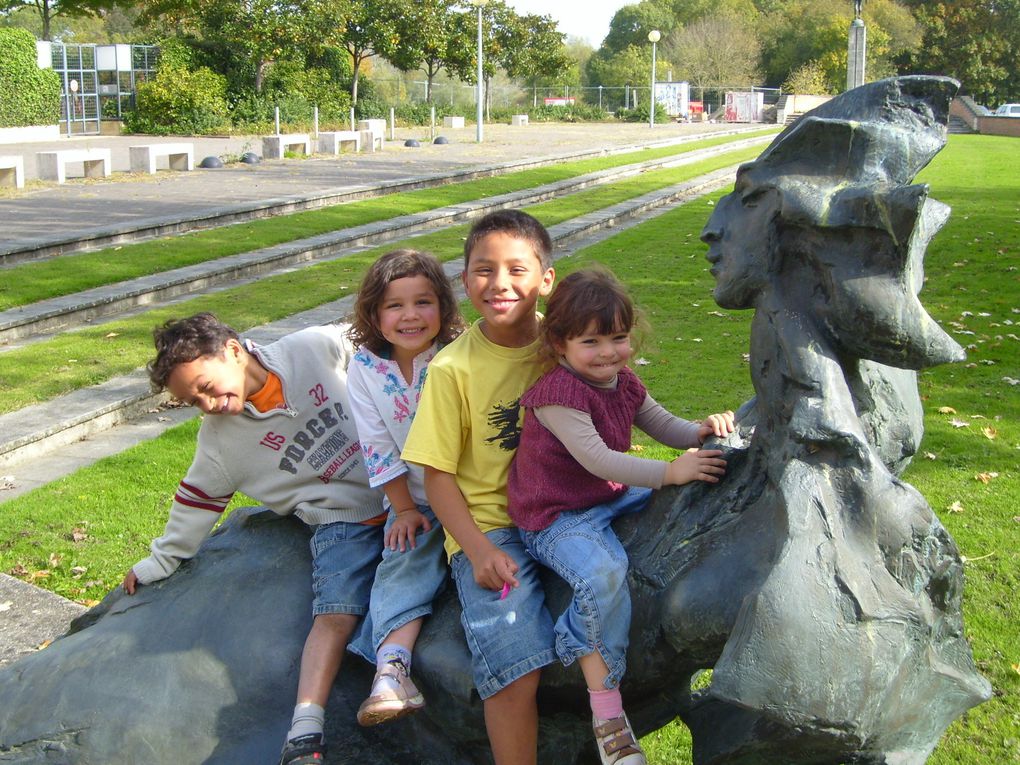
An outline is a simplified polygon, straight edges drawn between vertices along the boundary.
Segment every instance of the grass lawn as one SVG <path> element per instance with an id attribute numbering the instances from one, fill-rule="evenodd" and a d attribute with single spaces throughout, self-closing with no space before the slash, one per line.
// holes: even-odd
<path id="1" fill-rule="evenodd" d="M 356 288 L 366 267 L 381 253 L 398 247 L 397 242 L 328 262 L 308 266 L 212 294 L 199 296 L 167 307 L 158 307 L 135 316 L 64 334 L 6 352 L 0 370 L 0 415 L 128 372 L 143 365 L 151 355 L 151 328 L 168 319 L 209 309 L 240 331 L 341 298 Z M 728 153 L 685 166 L 652 171 L 526 208 L 549 226 L 754 157 L 760 150 L 751 148 Z M 443 260 L 461 256 L 467 223 L 427 233 L 408 241 L 411 246 L 432 252 Z"/>
<path id="2" fill-rule="evenodd" d="M 757 133 L 712 138 L 676 145 L 563 163 L 433 188 L 401 193 L 224 227 L 28 263 L 8 269 L 4 280 L 0 281 L 0 311 L 113 283 L 373 222 L 539 186 L 601 170 L 682 154 L 747 138 Z"/>
<path id="3" fill-rule="evenodd" d="M 926 410 L 926 434 L 920 453 L 904 477 L 922 492 L 956 540 L 966 560 L 965 622 L 977 663 L 996 691 L 994 698 L 953 724 L 930 760 L 936 765 L 984 765 L 1020 761 L 1020 642 L 1018 638 L 1020 573 L 1017 539 L 1020 534 L 1020 218 L 1020 147 L 1015 139 L 951 135 L 949 145 L 920 179 L 932 185 L 932 196 L 953 206 L 953 217 L 929 248 L 922 301 L 933 316 L 968 348 L 968 361 L 922 372 L 920 386 Z M 191 459 L 196 422 L 191 420 L 158 438 L 0 506 L 0 568 L 71 598 L 90 603 L 118 583 L 129 566 L 145 554 L 148 541 L 162 531 L 171 494 Z M 654 329 L 638 353 L 650 363 L 637 368 L 654 396 L 675 412 L 691 418 L 741 403 L 752 394 L 746 362 L 750 313 L 719 310 L 710 297 L 712 282 L 698 233 L 709 216 L 711 199 L 687 204 L 556 263 L 560 276 L 592 260 L 608 265 L 628 284 Z M 653 765 L 690 764 L 690 742 L 683 725 L 675 723 L 643 739 Z M 216 307 L 225 316 L 229 310 L 256 312 L 250 298 Z M 147 337 L 131 339 L 148 355 Z M 353 269 L 364 267 L 362 256 L 347 263 Z M 345 289 L 356 276 L 354 269 L 346 275 Z"/>

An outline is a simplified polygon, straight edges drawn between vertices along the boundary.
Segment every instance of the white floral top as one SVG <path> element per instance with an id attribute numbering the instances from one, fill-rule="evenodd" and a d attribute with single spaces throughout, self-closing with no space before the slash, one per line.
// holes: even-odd
<path id="1" fill-rule="evenodd" d="M 428 504 L 424 489 L 424 471 L 421 466 L 405 463 L 399 456 L 416 413 L 428 365 L 439 349 L 439 344 L 434 344 L 413 360 L 411 381 L 405 381 L 395 360 L 384 358 L 364 347 L 360 348 L 354 356 L 348 369 L 348 393 L 371 486 L 377 488 L 407 472 L 411 497 L 420 505 Z"/>

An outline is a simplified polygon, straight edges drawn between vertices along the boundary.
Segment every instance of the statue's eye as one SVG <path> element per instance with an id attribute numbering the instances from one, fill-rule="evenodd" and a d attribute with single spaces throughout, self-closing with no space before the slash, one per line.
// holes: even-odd
<path id="1" fill-rule="evenodd" d="M 741 198 L 741 202 L 744 207 L 752 208 L 757 206 L 764 196 L 766 191 L 765 189 L 750 189 Z"/>

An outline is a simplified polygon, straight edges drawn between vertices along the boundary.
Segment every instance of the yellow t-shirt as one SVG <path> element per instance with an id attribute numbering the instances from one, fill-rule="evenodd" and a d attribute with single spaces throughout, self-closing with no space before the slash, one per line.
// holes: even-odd
<path id="1" fill-rule="evenodd" d="M 500 346 L 486 339 L 477 321 L 471 328 L 439 353 L 430 364 L 418 409 L 401 455 L 403 460 L 428 466 L 454 475 L 474 520 L 483 532 L 514 525 L 508 516 L 506 491 L 509 466 L 518 445 L 523 417 L 519 404 L 520 397 L 540 376 L 543 366 L 538 357 L 539 341 L 520 348 Z M 462 548 L 447 533 L 445 547 L 450 557 Z"/>

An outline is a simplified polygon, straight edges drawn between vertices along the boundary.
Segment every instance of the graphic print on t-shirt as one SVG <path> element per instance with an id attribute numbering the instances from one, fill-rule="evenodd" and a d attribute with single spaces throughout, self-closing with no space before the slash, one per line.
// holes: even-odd
<path id="1" fill-rule="evenodd" d="M 496 444 L 503 451 L 513 451 L 517 449 L 519 442 L 521 430 L 520 419 L 520 400 L 516 399 L 509 404 L 496 403 L 487 415 L 487 423 L 496 433 L 485 439 L 486 443 Z"/>

